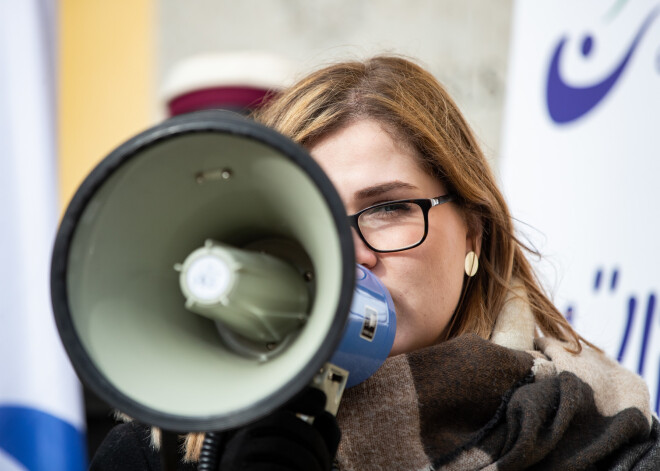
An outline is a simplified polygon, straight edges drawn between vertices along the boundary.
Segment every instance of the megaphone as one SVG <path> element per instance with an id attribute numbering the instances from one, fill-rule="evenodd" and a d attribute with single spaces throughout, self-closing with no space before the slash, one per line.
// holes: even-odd
<path id="1" fill-rule="evenodd" d="M 229 111 L 212 110 L 176 116 L 134 137 L 107 156 L 82 183 L 65 212 L 54 245 L 51 272 L 51 295 L 57 328 L 77 374 L 97 395 L 114 407 L 143 422 L 174 431 L 226 430 L 247 424 L 277 409 L 308 385 L 316 382 L 329 363 L 348 373 L 348 385 L 364 380 L 380 366 L 393 344 L 395 322 L 391 298 L 377 278 L 355 263 L 352 236 L 343 205 L 331 182 L 304 149 L 273 130 Z M 373 342 L 377 328 L 380 342 Z"/>

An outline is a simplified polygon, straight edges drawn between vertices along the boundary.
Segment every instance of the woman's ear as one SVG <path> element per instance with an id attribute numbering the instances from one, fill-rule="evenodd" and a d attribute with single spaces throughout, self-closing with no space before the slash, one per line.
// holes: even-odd
<path id="1" fill-rule="evenodd" d="M 465 218 L 467 226 L 466 243 L 466 254 L 471 251 L 475 252 L 478 258 L 480 256 L 483 230 L 483 226 L 481 218 L 473 214 L 468 213 Z"/>
<path id="2" fill-rule="evenodd" d="M 481 239 L 482 241 L 481 233 L 474 235 L 468 234 L 466 244 L 467 249 L 466 254 L 471 251 L 475 252 L 478 258 L 481 252 Z"/>

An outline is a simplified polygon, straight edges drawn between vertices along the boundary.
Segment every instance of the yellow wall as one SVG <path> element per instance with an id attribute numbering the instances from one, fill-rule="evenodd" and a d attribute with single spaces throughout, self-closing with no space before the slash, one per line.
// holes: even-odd
<path id="1" fill-rule="evenodd" d="M 61 206 L 65 207 L 84 178 L 95 165 L 116 146 L 153 123 L 154 116 L 155 34 L 154 0 L 62 0 L 59 9 L 59 84 L 58 135 L 60 196 Z"/>

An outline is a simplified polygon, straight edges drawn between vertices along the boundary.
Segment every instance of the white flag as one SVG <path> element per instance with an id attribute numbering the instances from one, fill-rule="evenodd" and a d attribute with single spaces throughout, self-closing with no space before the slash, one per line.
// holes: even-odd
<path id="1" fill-rule="evenodd" d="M 51 309 L 49 289 L 50 255 L 56 229 L 58 210 L 56 185 L 55 96 L 56 10 L 54 0 L 0 0 L 0 470 L 57 471 L 78 471 L 86 468 L 84 424 L 80 387 L 58 337 Z"/>

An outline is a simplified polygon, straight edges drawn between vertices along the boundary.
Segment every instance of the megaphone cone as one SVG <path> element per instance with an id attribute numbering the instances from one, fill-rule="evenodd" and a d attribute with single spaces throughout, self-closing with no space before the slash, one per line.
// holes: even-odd
<path id="1" fill-rule="evenodd" d="M 336 349 L 342 337 L 353 295 L 355 271 L 352 237 L 341 201 L 329 180 L 304 149 L 274 131 L 227 111 L 207 111 L 175 117 L 129 140 L 104 159 L 84 181 L 65 212 L 56 239 L 52 257 L 51 290 L 56 323 L 66 349 L 79 376 L 103 400 L 139 420 L 171 430 L 192 431 L 229 429 L 248 423 L 276 409 L 307 385 Z M 298 271 L 309 294 L 303 323 L 288 346 L 266 361 L 239 354 L 219 338 L 214 319 L 190 312 L 180 286 L 180 273 L 173 269 L 209 239 L 237 248 L 270 252 Z"/>

